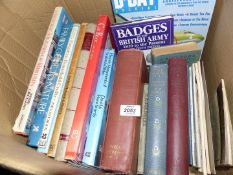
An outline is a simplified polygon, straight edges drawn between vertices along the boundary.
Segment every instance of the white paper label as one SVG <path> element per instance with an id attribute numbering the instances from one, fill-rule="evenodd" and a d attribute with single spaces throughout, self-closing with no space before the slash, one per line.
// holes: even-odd
<path id="1" fill-rule="evenodd" d="M 141 105 L 121 105 L 120 108 L 120 116 L 127 116 L 140 117 L 141 115 Z"/>

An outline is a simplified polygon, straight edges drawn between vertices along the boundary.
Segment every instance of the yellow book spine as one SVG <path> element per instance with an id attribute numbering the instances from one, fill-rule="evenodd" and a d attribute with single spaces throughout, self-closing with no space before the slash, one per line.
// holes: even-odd
<path id="1" fill-rule="evenodd" d="M 87 23 L 82 23 L 80 27 L 80 30 L 74 53 L 72 60 L 71 65 L 67 79 L 65 90 L 62 99 L 62 103 L 61 103 L 59 111 L 55 125 L 52 137 L 47 155 L 47 156 L 51 157 L 55 157 L 57 146 L 59 139 L 62 126 L 62 125 L 66 111 L 70 94 L 72 87 L 73 82 L 76 71 L 76 69 L 80 55 L 82 46 L 84 39 L 85 34 L 87 27 Z"/>

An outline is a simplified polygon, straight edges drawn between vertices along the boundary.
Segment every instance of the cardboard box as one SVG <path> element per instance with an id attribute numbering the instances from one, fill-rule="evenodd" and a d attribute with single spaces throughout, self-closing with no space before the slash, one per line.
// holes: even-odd
<path id="1" fill-rule="evenodd" d="M 60 5 L 65 7 L 69 13 L 76 22 L 96 22 L 99 14 L 108 14 L 112 22 L 114 21 L 110 0 L 63 0 L 51 1 L 43 0 L 37 1 L 33 0 L 29 1 L 21 0 L 2 0 L 0 3 L 0 117 L 0 167 L 2 167 L 21 174 L 80 174 L 102 174 L 103 172 L 74 167 L 60 162 L 55 161 L 43 155 L 38 153 L 30 147 L 25 146 L 26 138 L 13 134 L 12 127 L 20 109 L 22 101 L 24 96 L 38 55 L 48 26 L 55 7 Z M 221 78 L 225 78 L 226 87 L 231 113 L 233 117 L 233 71 L 232 67 L 233 61 L 233 35 L 232 31 L 233 25 L 233 15 L 232 11 L 233 7 L 233 0 L 217 0 L 213 18 L 202 58 L 205 62 L 206 75 L 209 95 L 211 99 Z M 233 174 L 233 169 L 223 170 L 218 170 L 218 174 Z"/>

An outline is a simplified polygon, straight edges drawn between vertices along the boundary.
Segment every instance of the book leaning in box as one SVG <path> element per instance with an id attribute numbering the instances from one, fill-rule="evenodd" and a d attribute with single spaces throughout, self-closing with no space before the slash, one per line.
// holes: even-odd
<path id="1" fill-rule="evenodd" d="M 44 84 L 44 83 L 46 76 L 46 72 L 48 68 L 50 60 L 54 53 L 54 49 L 55 49 L 58 41 L 57 41 L 61 33 L 62 28 L 67 22 L 72 23 L 71 19 L 70 19 L 63 7 L 57 7 L 54 12 L 49 26 L 43 43 L 42 47 L 31 78 L 27 91 L 22 104 L 21 109 L 13 127 L 13 131 L 17 134 L 26 135 L 28 135 L 33 121 L 37 106 L 37 104 L 39 101 Z"/>

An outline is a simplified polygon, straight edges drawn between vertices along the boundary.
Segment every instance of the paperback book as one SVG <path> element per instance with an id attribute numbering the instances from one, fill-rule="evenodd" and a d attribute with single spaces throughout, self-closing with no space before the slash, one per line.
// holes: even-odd
<path id="1" fill-rule="evenodd" d="M 32 125 L 29 135 L 28 140 L 28 145 L 34 147 L 38 147 L 38 143 L 40 138 L 42 134 L 42 131 L 47 114 L 51 101 L 54 92 L 54 88 L 56 84 L 63 60 L 64 60 L 65 51 L 69 40 L 72 27 L 72 24 L 68 24 L 63 27 L 55 53 L 51 60 L 51 65 L 49 70 L 47 76 L 40 100 L 38 104 L 37 110 L 35 114 L 35 118 Z"/>
<path id="2" fill-rule="evenodd" d="M 49 66 L 50 61 L 54 54 L 54 51 L 57 45 L 58 39 L 59 38 L 62 31 L 62 27 L 69 21 L 69 23 L 73 23 L 63 7 L 57 7 L 54 12 L 42 46 L 40 53 L 33 72 L 24 100 L 19 114 L 17 118 L 13 127 L 13 131 L 17 134 L 25 135 L 29 135 L 29 132 L 34 119 L 37 107 L 37 105 L 41 97 L 42 90 L 45 85 L 44 86 L 46 75 L 46 73 L 48 73 Z"/>
<path id="3" fill-rule="evenodd" d="M 115 42 L 116 51 L 119 51 L 123 49 L 129 49 L 133 48 L 136 49 L 143 50 L 145 58 L 149 54 L 151 49 L 155 47 L 165 46 L 168 45 L 172 45 L 174 40 L 174 34 L 173 30 L 174 26 L 173 21 L 173 17 L 169 16 L 164 17 L 156 18 L 141 21 L 127 22 L 126 23 L 116 24 L 111 26 L 111 30 L 114 42 Z M 147 60 L 147 65 L 149 64 L 149 60 Z"/>
<path id="4" fill-rule="evenodd" d="M 55 123 L 58 113 L 59 108 L 61 103 L 61 101 L 65 86 L 68 73 L 73 56 L 75 46 L 79 32 L 80 26 L 79 24 L 73 24 L 68 44 L 65 51 L 64 58 L 62 62 L 61 66 L 57 79 L 56 83 L 54 86 L 53 94 L 51 98 L 50 104 L 47 112 L 43 127 L 42 133 L 38 144 L 38 148 L 37 151 L 40 152 L 44 153 L 48 153 L 49 146 L 54 128 Z"/>
<path id="5" fill-rule="evenodd" d="M 174 43 L 183 43 L 192 41 L 197 42 L 199 47 L 203 49 L 208 31 L 212 16 L 216 0 L 156 0 L 112 0 L 113 11 L 115 15 L 117 23 L 125 21 L 132 21 L 146 19 L 161 16 L 170 15 L 174 16 Z"/>

